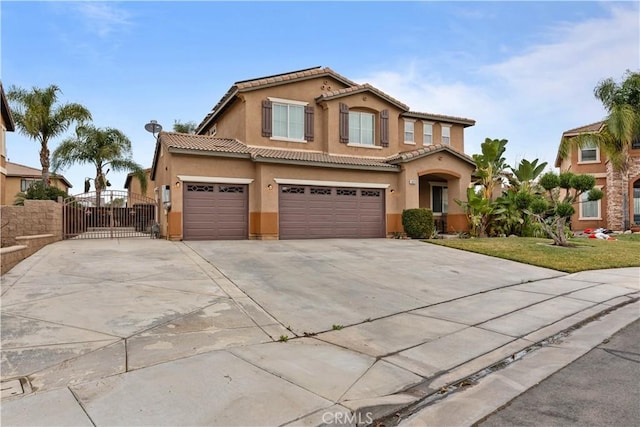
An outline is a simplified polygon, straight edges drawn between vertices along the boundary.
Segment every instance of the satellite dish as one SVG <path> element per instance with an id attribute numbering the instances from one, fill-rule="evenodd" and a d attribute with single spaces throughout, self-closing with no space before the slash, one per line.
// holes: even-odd
<path id="1" fill-rule="evenodd" d="M 161 131 L 162 131 L 162 125 L 158 124 L 156 120 L 151 120 L 149 123 L 145 124 L 145 130 L 153 134 L 154 136 Z"/>

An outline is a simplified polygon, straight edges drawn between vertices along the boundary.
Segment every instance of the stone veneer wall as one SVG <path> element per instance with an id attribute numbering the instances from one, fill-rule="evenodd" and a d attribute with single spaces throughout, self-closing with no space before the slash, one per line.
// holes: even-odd
<path id="1" fill-rule="evenodd" d="M 62 240 L 62 205 L 54 201 L 44 200 L 25 200 L 24 206 L 1 206 L 0 211 L 1 233 L 1 247 L 5 247 L 22 244 L 16 238 L 22 236 L 30 236 L 48 234 L 53 234 L 53 241 L 57 241 Z"/>
<path id="2" fill-rule="evenodd" d="M 606 208 L 607 212 L 608 220 L 607 228 L 614 230 L 623 230 L 623 187 L 628 194 L 628 209 L 633 202 L 632 196 L 633 196 L 632 190 L 629 190 L 629 184 L 634 182 L 640 175 L 640 157 L 632 157 L 631 164 L 628 175 L 624 176 L 618 172 L 614 172 L 610 162 L 607 163 L 606 172 L 606 176 L 607 186 L 606 190 L 607 198 L 607 204 Z M 630 211 L 629 218 L 630 224 L 633 219 Z"/>

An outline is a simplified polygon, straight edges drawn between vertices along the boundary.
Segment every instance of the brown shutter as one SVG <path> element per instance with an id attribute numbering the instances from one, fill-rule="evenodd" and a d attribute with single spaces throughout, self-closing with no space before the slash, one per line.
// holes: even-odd
<path id="1" fill-rule="evenodd" d="M 347 105 L 343 103 L 339 103 L 339 108 L 340 114 L 339 119 L 340 143 L 349 143 L 349 109 Z"/>
<path id="2" fill-rule="evenodd" d="M 269 100 L 262 100 L 262 137 L 272 137 L 272 102 Z"/>
<path id="3" fill-rule="evenodd" d="M 304 113 L 305 113 L 304 120 L 305 120 L 304 125 L 304 137 L 306 141 L 314 141 L 314 106 L 305 106 Z"/>
<path id="4" fill-rule="evenodd" d="M 380 113 L 380 142 L 382 147 L 389 147 L 389 110 L 382 110 Z"/>

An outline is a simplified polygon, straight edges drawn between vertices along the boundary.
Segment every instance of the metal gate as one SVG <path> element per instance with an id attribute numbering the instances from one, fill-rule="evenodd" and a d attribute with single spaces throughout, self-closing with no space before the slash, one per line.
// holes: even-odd
<path id="1" fill-rule="evenodd" d="M 106 190 L 99 192 L 91 192 L 72 196 L 63 200 L 63 239 L 93 239 L 139 237 L 150 237 L 157 220 L 157 204 L 154 199 L 138 194 L 131 194 L 126 191 L 110 190 Z"/>

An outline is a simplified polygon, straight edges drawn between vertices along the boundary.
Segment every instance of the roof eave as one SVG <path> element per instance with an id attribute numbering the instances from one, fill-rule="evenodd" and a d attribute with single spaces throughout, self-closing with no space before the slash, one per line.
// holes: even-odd
<path id="1" fill-rule="evenodd" d="M 219 151 L 214 151 L 191 149 L 170 147 L 166 150 L 173 154 L 182 154 L 203 156 L 214 157 L 220 157 L 237 158 L 246 159 L 251 157 L 250 153 L 238 153 Z"/>
<path id="2" fill-rule="evenodd" d="M 426 152 L 421 154 L 407 159 L 399 158 L 392 160 L 388 161 L 389 164 L 393 164 L 406 163 L 426 157 L 444 151 L 449 153 L 463 161 L 469 164 L 475 168 L 476 166 L 475 162 L 470 158 L 450 148 L 443 146 L 431 151 Z"/>
<path id="3" fill-rule="evenodd" d="M 215 119 L 219 116 L 221 112 L 225 110 L 228 105 L 235 97 L 239 92 L 238 88 L 234 84 L 227 92 L 223 97 L 216 105 L 212 111 L 210 116 L 204 119 L 202 123 L 196 128 L 195 133 L 197 135 Z"/>
<path id="4" fill-rule="evenodd" d="M 362 93 L 364 92 L 368 92 L 386 101 L 395 106 L 399 109 L 404 111 L 408 111 L 409 107 L 402 103 L 387 96 L 384 96 L 384 93 L 378 92 L 374 90 L 370 87 L 363 87 L 363 88 L 355 90 L 345 93 L 326 96 L 327 95 L 321 95 L 315 98 L 315 100 L 317 103 L 341 98 Z"/>
<path id="5" fill-rule="evenodd" d="M 2 114 L 3 119 L 6 130 L 11 132 L 15 131 L 15 123 L 10 109 L 9 104 L 7 99 L 2 85 L 0 83 L 0 98 Z"/>
<path id="6" fill-rule="evenodd" d="M 459 117 L 447 117 L 443 116 L 426 114 L 415 112 L 408 111 L 402 114 L 403 117 L 416 118 L 416 119 L 429 120 L 447 123 L 460 124 L 466 127 L 474 126 L 476 124 L 476 120 Z"/>
<path id="7" fill-rule="evenodd" d="M 324 162 L 318 162 L 301 160 L 283 159 L 272 158 L 259 156 L 252 157 L 253 162 L 283 164 L 311 166 L 329 168 L 360 170 L 377 171 L 388 172 L 399 172 L 400 168 L 394 165 L 393 167 L 381 166 L 355 165 L 344 164 Z"/>

